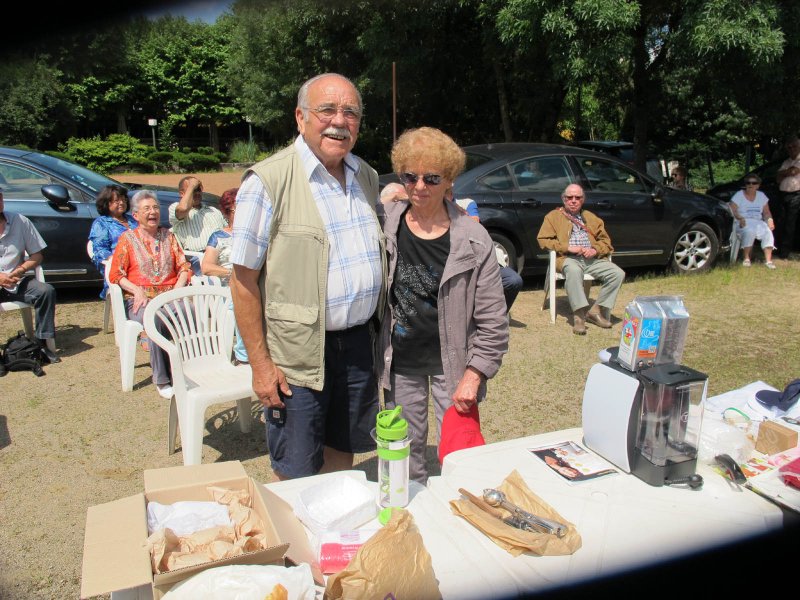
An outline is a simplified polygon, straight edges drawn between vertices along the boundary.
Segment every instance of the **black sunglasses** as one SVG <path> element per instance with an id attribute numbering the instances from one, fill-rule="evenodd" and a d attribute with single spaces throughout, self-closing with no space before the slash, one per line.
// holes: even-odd
<path id="1" fill-rule="evenodd" d="M 412 172 L 399 173 L 399 178 L 406 184 L 415 185 L 420 178 L 420 176 L 425 184 L 431 186 L 439 185 L 443 179 L 442 175 L 427 173 L 421 176 Z"/>
<path id="2" fill-rule="evenodd" d="M 754 181 L 750 180 L 751 181 L 745 181 L 746 185 L 758 185 L 759 183 L 758 181 Z"/>

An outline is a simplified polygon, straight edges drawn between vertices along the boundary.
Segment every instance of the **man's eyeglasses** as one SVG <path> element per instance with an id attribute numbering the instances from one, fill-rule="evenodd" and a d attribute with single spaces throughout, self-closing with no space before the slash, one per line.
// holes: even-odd
<path id="1" fill-rule="evenodd" d="M 352 107 L 321 106 L 316 108 L 304 107 L 306 111 L 307 109 L 314 113 L 322 122 L 329 122 L 341 111 L 345 120 L 349 122 L 359 122 L 363 115 L 359 109 Z"/>
<path id="2" fill-rule="evenodd" d="M 746 181 L 745 184 L 748 185 L 757 185 L 760 183 L 757 181 Z"/>
<path id="3" fill-rule="evenodd" d="M 422 178 L 423 183 L 429 186 L 434 186 L 439 185 L 442 181 L 442 175 L 428 173 L 421 175 L 411 172 L 399 173 L 399 178 L 406 184 L 415 185 L 420 178 Z"/>
<path id="4" fill-rule="evenodd" d="M 578 200 L 583 199 L 584 195 L 564 195 L 563 198 L 565 200 Z"/>

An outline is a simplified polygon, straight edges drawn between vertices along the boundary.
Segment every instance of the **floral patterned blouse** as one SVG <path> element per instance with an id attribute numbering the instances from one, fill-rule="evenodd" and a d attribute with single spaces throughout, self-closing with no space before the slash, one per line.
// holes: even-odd
<path id="1" fill-rule="evenodd" d="M 134 284 L 143 288 L 147 297 L 152 298 L 173 288 L 178 280 L 180 273 L 186 271 L 191 277 L 191 266 L 187 259 L 174 234 L 167 228 L 159 227 L 155 237 L 156 245 L 152 251 L 146 242 L 141 228 L 127 231 L 120 237 L 112 257 L 109 278 L 111 283 L 118 283 L 124 276 Z M 123 290 L 123 295 L 127 298 L 133 298 L 132 294 Z"/>

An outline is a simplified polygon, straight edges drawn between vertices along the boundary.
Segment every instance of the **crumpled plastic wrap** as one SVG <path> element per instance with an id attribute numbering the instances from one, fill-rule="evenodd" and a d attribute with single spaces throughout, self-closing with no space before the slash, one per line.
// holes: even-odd
<path id="1" fill-rule="evenodd" d="M 303 564 L 295 567 L 286 567 L 270 565 L 232 565 L 207 569 L 177 584 L 163 596 L 164 600 L 315 600 L 315 586 L 309 565 Z"/>
<path id="2" fill-rule="evenodd" d="M 566 534 L 561 538 L 551 534 L 526 531 L 515 528 L 482 510 L 466 499 L 450 500 L 450 506 L 453 513 L 464 518 L 488 536 L 491 540 L 514 556 L 527 552 L 538 555 L 569 555 L 578 550 L 582 544 L 581 537 L 574 525 L 565 519 L 560 514 L 528 488 L 519 473 L 515 469 L 497 488 L 505 494 L 509 502 L 530 513 L 564 524 L 567 528 Z M 510 512 L 500 507 L 496 508 L 509 517 Z M 473 493 L 478 496 L 483 495 L 481 490 Z"/>
<path id="3" fill-rule="evenodd" d="M 433 600 L 441 598 L 430 555 L 425 547 L 420 533 L 410 513 L 403 509 L 395 509 L 388 523 L 363 544 L 345 569 L 328 578 L 324 598 L 328 600 L 369 600 L 389 598 L 423 600 Z"/>
<path id="4" fill-rule="evenodd" d="M 157 574 L 259 550 L 267 547 L 263 526 L 259 517 L 251 507 L 251 499 L 247 490 L 231 490 L 213 486 L 208 488 L 213 500 L 227 506 L 233 525 L 213 527 L 199 531 L 187 536 L 178 535 L 168 528 L 155 531 L 147 539 L 153 573 Z"/>

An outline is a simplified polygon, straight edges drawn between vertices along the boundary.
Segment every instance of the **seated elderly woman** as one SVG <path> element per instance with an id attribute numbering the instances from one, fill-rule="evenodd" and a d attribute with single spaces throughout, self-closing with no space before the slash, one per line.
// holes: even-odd
<path id="1" fill-rule="evenodd" d="M 751 173 L 744 178 L 745 189 L 735 193 L 730 202 L 730 207 L 737 225 L 737 234 L 740 238 L 743 255 L 743 266 L 749 267 L 751 263 L 751 254 L 755 240 L 759 239 L 765 259 L 765 266 L 770 269 L 776 268 L 772 260 L 772 254 L 774 246 L 774 222 L 769 207 L 767 196 L 759 190 L 761 180 L 759 176 Z"/>
<path id="2" fill-rule="evenodd" d="M 123 291 L 128 319 L 142 323 L 145 307 L 150 299 L 173 288 L 185 286 L 189 280 L 192 270 L 175 236 L 169 229 L 160 227 L 160 207 L 155 191 L 141 190 L 134 195 L 131 201 L 133 215 L 140 226 L 125 233 L 120 237 L 113 255 L 109 272 L 109 282 L 119 284 Z M 160 396 L 168 399 L 172 397 L 171 376 L 166 353 L 158 347 L 151 347 L 150 360 L 154 382 Z"/>
<path id="3" fill-rule="evenodd" d="M 453 404 L 458 412 L 465 413 L 486 395 L 486 381 L 497 373 L 508 347 L 508 324 L 499 267 L 493 243 L 486 229 L 445 197 L 456 177 L 465 167 L 465 154 L 451 138 L 436 128 L 423 127 L 406 131 L 396 141 L 391 154 L 392 166 L 404 185 L 408 199 L 385 204 L 386 216 L 384 227 L 389 264 L 389 300 L 381 334 L 383 369 L 380 380 L 388 409 L 400 404 L 411 431 L 410 477 L 423 484 L 427 481 L 426 452 L 428 433 L 428 396 L 432 397 L 437 424 L 437 444 L 440 439 L 443 414 Z"/>
<path id="4" fill-rule="evenodd" d="M 137 227 L 139 223 L 128 213 L 129 205 L 127 191 L 122 185 L 107 185 L 100 190 L 95 203 L 99 216 L 93 221 L 88 238 L 92 245 L 92 261 L 99 272 L 105 275 L 107 262 L 109 262 L 119 238 L 124 232 Z M 106 280 L 100 293 L 100 298 L 105 298 L 108 288 Z"/>

